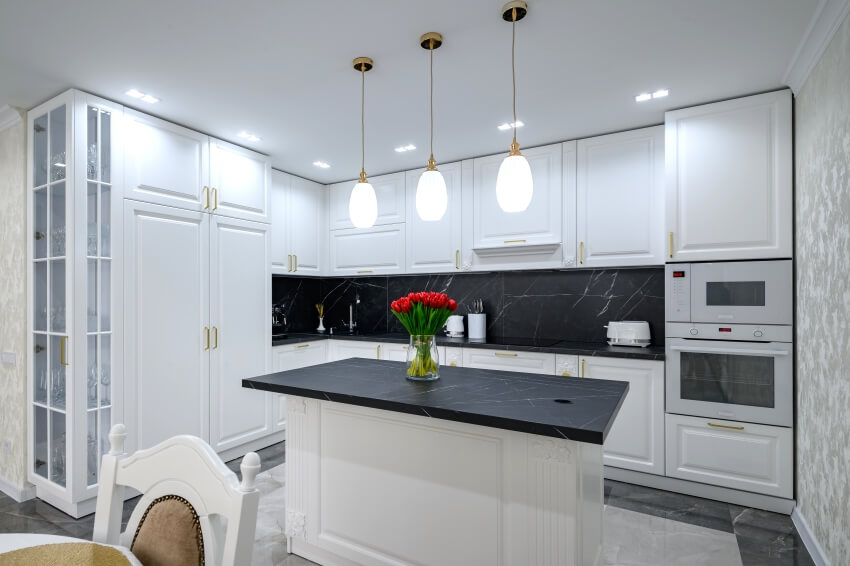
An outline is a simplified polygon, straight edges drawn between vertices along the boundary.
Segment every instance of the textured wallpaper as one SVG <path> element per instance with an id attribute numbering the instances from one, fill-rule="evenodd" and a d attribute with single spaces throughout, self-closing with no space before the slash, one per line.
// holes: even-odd
<path id="1" fill-rule="evenodd" d="M 797 499 L 800 510 L 833 565 L 847 564 L 850 556 L 850 20 L 848 16 L 798 95 L 795 108 L 796 134 L 796 246 L 797 323 L 796 334 L 797 376 Z"/>
<path id="2" fill-rule="evenodd" d="M 0 351 L 16 353 L 17 366 L 11 367 L 0 364 L 0 478 L 20 489 L 25 486 L 26 430 L 26 249 L 25 241 L 26 215 L 25 165 L 26 161 L 25 119 L 0 132 Z"/>

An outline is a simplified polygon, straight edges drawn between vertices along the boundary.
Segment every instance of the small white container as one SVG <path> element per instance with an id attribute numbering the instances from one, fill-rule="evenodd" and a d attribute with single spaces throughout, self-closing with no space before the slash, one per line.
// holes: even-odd
<path id="1" fill-rule="evenodd" d="M 479 340 L 484 341 L 486 338 L 486 314 L 483 313 L 479 314 L 468 314 L 468 338 L 471 340 Z"/>

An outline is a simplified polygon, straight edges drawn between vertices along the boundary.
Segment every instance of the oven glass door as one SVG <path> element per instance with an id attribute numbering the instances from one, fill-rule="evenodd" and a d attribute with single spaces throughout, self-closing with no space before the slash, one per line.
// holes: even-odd
<path id="1" fill-rule="evenodd" d="M 693 322 L 763 324 L 792 324 L 792 269 L 790 260 L 695 264 L 691 266 L 691 305 Z"/>
<path id="2" fill-rule="evenodd" d="M 759 343 L 672 339 L 669 343 L 667 384 L 668 388 L 667 411 L 675 413 L 787 426 L 791 425 L 791 401 L 792 355 L 789 343 Z"/>

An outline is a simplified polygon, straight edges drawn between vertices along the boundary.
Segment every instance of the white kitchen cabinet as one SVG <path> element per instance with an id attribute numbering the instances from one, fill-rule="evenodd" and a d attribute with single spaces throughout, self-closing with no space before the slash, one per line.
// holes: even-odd
<path id="1" fill-rule="evenodd" d="M 275 371 L 286 371 L 321 364 L 327 360 L 327 340 L 317 341 L 272 347 L 272 365 Z M 275 414 L 274 425 L 275 431 L 284 430 L 286 425 L 286 395 L 280 394 L 273 394 Z"/>
<path id="2" fill-rule="evenodd" d="M 329 342 L 328 361 L 337 361 L 352 358 L 381 359 L 381 343 L 377 342 L 353 340 L 335 340 L 331 339 Z"/>
<path id="3" fill-rule="evenodd" d="M 555 267 L 563 267 L 562 238 L 562 143 L 540 147 L 522 150 L 530 165 L 533 177 L 533 196 L 530 205 L 524 212 L 508 213 L 501 210 L 496 199 L 496 180 L 500 164 L 506 155 L 500 154 L 473 159 L 472 214 L 466 216 L 465 221 L 473 221 L 469 242 L 464 242 L 464 259 L 469 258 L 472 269 L 480 270 Z"/>
<path id="4" fill-rule="evenodd" d="M 271 278 L 269 273 L 270 241 L 268 224 L 216 216 L 212 216 L 210 228 L 210 302 L 209 317 L 212 334 L 210 349 L 210 445 L 219 452 L 234 448 L 273 433 L 272 394 L 242 388 L 242 378 L 269 373 L 271 327 L 269 313 L 271 302 Z"/>
<path id="5" fill-rule="evenodd" d="M 409 344 L 405 343 L 389 343 L 383 342 L 379 344 L 379 359 L 395 361 L 406 362 Z M 451 365 L 447 357 L 446 347 L 442 346 L 438 346 L 439 365 L 444 366 Z M 449 348 L 452 350 L 458 350 L 458 352 L 453 352 L 452 360 L 455 362 L 455 366 L 458 366 L 457 360 L 459 357 L 459 349 L 455 348 Z"/>
<path id="6" fill-rule="evenodd" d="M 784 258 L 792 258 L 792 103 L 790 90 L 774 92 L 669 112 L 665 114 L 667 261 L 691 261 Z"/>
<path id="7" fill-rule="evenodd" d="M 441 365 L 453 367 L 463 367 L 463 351 L 461 347 L 440 347 L 440 361 Z"/>
<path id="8" fill-rule="evenodd" d="M 667 414 L 666 419 L 666 449 L 667 457 L 666 472 L 668 476 L 677 478 L 791 499 L 793 492 L 793 429 L 789 428 Z"/>
<path id="9" fill-rule="evenodd" d="M 209 209 L 209 139 L 206 135 L 127 108 L 125 112 L 126 136 L 124 142 L 126 198 L 198 211 Z"/>
<path id="10" fill-rule="evenodd" d="M 579 377 L 579 357 L 576 355 L 571 355 L 557 354 L 555 357 L 555 375 L 566 377 Z"/>
<path id="11" fill-rule="evenodd" d="M 461 193 L 461 163 L 457 162 L 438 166 L 446 183 L 448 202 L 446 213 L 440 221 L 422 221 L 416 209 L 416 192 L 419 179 L 424 169 L 419 169 L 406 172 L 406 183 L 407 191 L 406 204 L 407 208 L 406 221 L 406 273 L 454 272 L 461 270 L 461 224 L 463 217 Z"/>
<path id="12" fill-rule="evenodd" d="M 576 216 L 577 212 L 577 197 L 576 193 L 577 169 L 577 142 L 571 141 L 562 143 L 562 247 L 562 259 L 563 267 L 576 267 L 578 261 Z"/>
<path id="13" fill-rule="evenodd" d="M 580 362 L 580 377 L 629 382 L 629 390 L 603 446 L 603 461 L 605 465 L 660 475 L 664 475 L 665 464 L 664 455 L 664 362 L 647 360 L 599 357 L 581 357 Z"/>
<path id="14" fill-rule="evenodd" d="M 405 260 L 405 238 L 406 224 L 379 225 L 368 229 L 359 229 L 355 228 L 330 231 L 329 269 L 327 274 L 333 276 L 385 274 L 399 274 L 404 272 Z"/>
<path id="15" fill-rule="evenodd" d="M 555 355 L 546 353 L 509 351 L 473 348 L 463 348 L 463 367 L 496 370 L 553 375 L 555 371 Z"/>
<path id="16" fill-rule="evenodd" d="M 272 174 L 271 205 L 272 253 L 271 261 L 272 273 L 279 274 L 320 275 L 326 263 L 328 234 L 327 225 L 327 189 L 323 185 L 273 169 Z"/>
<path id="17" fill-rule="evenodd" d="M 271 168 L 270 161 L 266 156 L 220 140 L 210 138 L 210 183 L 212 187 L 212 204 L 210 210 L 219 215 L 261 222 L 269 222 L 269 197 L 271 181 Z"/>
<path id="18" fill-rule="evenodd" d="M 391 174 L 372 177 L 367 177 L 376 192 L 378 211 L 375 225 L 397 224 L 405 222 L 406 213 L 405 198 L 405 172 Z M 329 225 L 331 230 L 346 229 L 354 228 L 349 216 L 349 199 L 356 180 L 332 184 L 329 188 Z"/>
<path id="19" fill-rule="evenodd" d="M 579 140 L 577 146 L 577 211 L 578 267 L 602 267 L 664 264 L 664 125 Z"/>

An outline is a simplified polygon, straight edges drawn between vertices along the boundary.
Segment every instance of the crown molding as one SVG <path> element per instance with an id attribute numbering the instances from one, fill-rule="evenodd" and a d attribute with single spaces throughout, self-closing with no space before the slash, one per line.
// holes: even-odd
<path id="1" fill-rule="evenodd" d="M 820 0 L 816 10 L 783 76 L 783 82 L 791 88 L 795 95 L 799 93 L 806 82 L 809 75 L 819 61 L 835 34 L 850 12 L 850 0 Z"/>
<path id="2" fill-rule="evenodd" d="M 22 119 L 18 111 L 8 105 L 2 105 L 0 108 L 0 132 L 12 126 Z"/>

